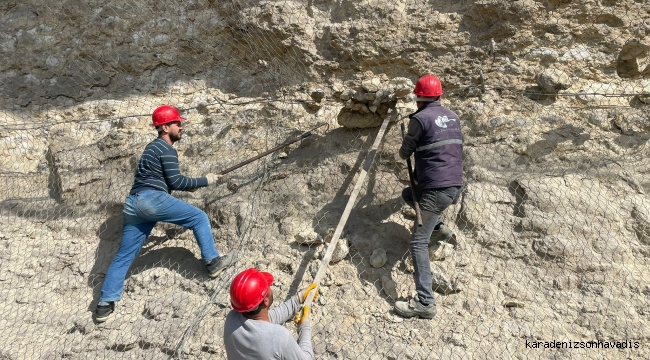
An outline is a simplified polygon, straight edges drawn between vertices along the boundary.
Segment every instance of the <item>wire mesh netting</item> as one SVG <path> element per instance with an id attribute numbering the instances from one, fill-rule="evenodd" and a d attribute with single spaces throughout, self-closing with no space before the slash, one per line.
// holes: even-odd
<path id="1" fill-rule="evenodd" d="M 568 0 L 296 1 L 131 0 L 54 2 L 5 0 L 0 3 L 0 111 L 0 220 L 0 359 L 110 359 L 224 358 L 223 323 L 231 308 L 228 289 L 234 275 L 249 266 L 273 273 L 277 303 L 312 283 L 382 121 L 390 110 L 394 114 L 336 248 L 312 310 L 313 349 L 318 359 L 541 358 L 648 358 L 650 334 L 650 220 L 648 142 L 650 90 L 650 3 L 646 0 L 573 2 Z M 92 318 L 106 271 L 119 246 L 122 233 L 122 210 L 142 149 L 157 136 L 151 125 L 151 111 L 161 104 L 176 105 L 187 119 L 182 140 L 176 143 L 183 175 L 195 177 L 216 173 L 312 130 L 308 137 L 230 173 L 218 186 L 173 195 L 204 210 L 210 219 L 217 249 L 225 253 L 238 250 L 240 260 L 214 279 L 209 278 L 191 230 L 159 222 L 128 272 L 122 299 L 107 322 L 96 324 Z M 429 252 L 438 312 L 434 320 L 406 319 L 394 314 L 394 302 L 412 297 L 415 288 L 409 244 L 415 213 L 400 197 L 409 180 L 405 162 L 397 155 L 402 136 L 399 125 L 416 109 L 412 83 L 429 71 L 443 80 L 443 105 L 458 113 L 464 130 L 464 185 L 460 201 L 443 212 L 444 221 L 455 233 L 450 240 L 430 243 Z"/>

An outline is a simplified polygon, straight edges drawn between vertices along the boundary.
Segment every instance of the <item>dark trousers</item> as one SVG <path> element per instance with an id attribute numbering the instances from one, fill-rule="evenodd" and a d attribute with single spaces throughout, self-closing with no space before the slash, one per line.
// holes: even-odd
<path id="1" fill-rule="evenodd" d="M 420 303 L 426 306 L 431 304 L 435 304 L 432 287 L 432 277 L 429 258 L 428 249 L 430 238 L 436 226 L 441 222 L 440 217 L 443 211 L 453 203 L 458 201 L 460 194 L 461 187 L 447 187 L 449 188 L 429 189 L 416 189 L 416 197 L 419 202 L 423 225 L 419 227 L 415 225 L 411 236 L 410 247 L 414 268 L 414 279 Z M 414 207 L 413 197 L 410 188 L 405 188 L 402 193 L 403 199 L 412 207 Z"/>

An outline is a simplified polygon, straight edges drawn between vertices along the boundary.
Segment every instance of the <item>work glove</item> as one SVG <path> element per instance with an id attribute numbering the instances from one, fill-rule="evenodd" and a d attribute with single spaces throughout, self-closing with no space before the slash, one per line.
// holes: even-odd
<path id="1" fill-rule="evenodd" d="M 294 321 L 297 325 L 301 325 L 305 322 L 309 322 L 310 317 L 311 313 L 309 307 L 310 306 L 303 306 L 302 309 L 297 312 L 294 317 Z"/>
<path id="2" fill-rule="evenodd" d="M 205 176 L 206 177 L 208 182 L 208 186 L 211 186 L 217 184 L 224 176 L 225 175 L 219 174 L 210 173 Z"/>
<path id="3" fill-rule="evenodd" d="M 302 294 L 303 295 L 299 295 L 299 297 L 300 303 L 304 303 L 309 292 L 317 287 L 317 285 L 316 283 L 312 283 L 309 287 L 306 288 Z M 317 289 L 316 291 L 313 300 L 315 301 L 318 297 L 319 293 Z"/>

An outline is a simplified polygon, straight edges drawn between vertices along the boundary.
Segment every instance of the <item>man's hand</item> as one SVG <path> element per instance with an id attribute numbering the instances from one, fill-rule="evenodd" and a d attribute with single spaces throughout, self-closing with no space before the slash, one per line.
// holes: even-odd
<path id="1" fill-rule="evenodd" d="M 303 295 L 299 295 L 299 297 L 300 303 L 304 303 L 308 295 L 311 290 L 316 289 L 317 285 L 316 283 L 312 283 L 308 288 L 306 288 L 302 294 Z M 319 294 L 317 289 L 315 292 L 315 294 L 313 300 L 315 300 L 317 299 Z"/>
<path id="2" fill-rule="evenodd" d="M 297 325 L 301 325 L 305 322 L 309 322 L 310 317 L 311 313 L 309 307 L 310 306 L 304 306 L 303 308 L 296 313 L 294 317 L 294 321 Z"/>
<path id="3" fill-rule="evenodd" d="M 205 176 L 206 177 L 208 182 L 208 186 L 211 186 L 217 184 L 224 176 L 225 175 L 219 174 L 210 173 Z"/>

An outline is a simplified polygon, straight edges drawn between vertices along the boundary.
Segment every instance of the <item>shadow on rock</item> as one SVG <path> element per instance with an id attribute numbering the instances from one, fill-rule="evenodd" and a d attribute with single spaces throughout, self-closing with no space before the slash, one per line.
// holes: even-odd
<path id="1" fill-rule="evenodd" d="M 164 236 L 149 236 L 140 252 L 127 272 L 126 279 L 138 274 L 145 270 L 158 267 L 166 268 L 176 272 L 185 278 L 190 279 L 203 276 L 207 277 L 207 272 L 200 258 L 187 248 L 181 247 L 167 247 L 155 248 L 159 245 L 183 232 L 188 230 L 184 228 L 175 227 L 165 230 Z M 87 282 L 88 286 L 93 288 L 93 300 L 89 308 L 93 310 L 100 296 L 102 283 L 108 268 L 120 245 L 122 232 L 122 214 L 109 218 L 101 224 L 96 233 L 100 240 L 95 255 L 95 261 Z"/>

